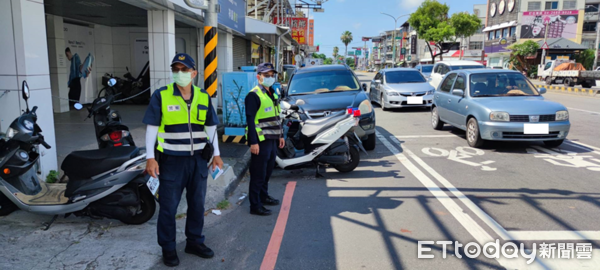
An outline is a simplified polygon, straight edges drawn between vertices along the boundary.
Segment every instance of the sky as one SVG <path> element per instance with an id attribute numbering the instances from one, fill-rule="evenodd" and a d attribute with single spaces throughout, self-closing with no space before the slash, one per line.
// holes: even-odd
<path id="1" fill-rule="evenodd" d="M 347 47 L 363 47 L 364 43 L 362 37 L 378 36 L 383 31 L 394 29 L 394 20 L 390 17 L 379 13 L 382 12 L 390 14 L 396 17 L 414 12 L 424 0 L 329 0 L 321 5 L 326 10 L 322 13 L 315 13 L 311 10 L 309 16 L 315 20 L 315 45 L 320 44 L 320 53 L 324 53 L 328 57 L 332 57 L 333 47 L 338 46 L 342 55 L 345 50 L 345 46 L 340 40 L 341 33 L 347 30 L 353 33 L 353 42 Z M 450 8 L 449 15 L 458 12 L 466 11 L 472 13 L 474 4 L 486 4 L 487 0 L 438 0 L 439 2 L 447 4 Z M 408 16 L 398 19 L 398 27 L 408 19 Z M 311 2 L 311 0 L 303 0 L 306 2 Z M 366 44 L 370 47 L 370 41 Z"/>

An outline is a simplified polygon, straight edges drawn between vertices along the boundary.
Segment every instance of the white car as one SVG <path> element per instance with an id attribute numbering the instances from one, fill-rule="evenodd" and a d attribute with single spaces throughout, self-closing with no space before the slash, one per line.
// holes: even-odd
<path id="1" fill-rule="evenodd" d="M 460 60 L 456 61 L 443 61 L 435 63 L 433 70 L 429 78 L 429 82 L 436 90 L 444 77 L 448 72 L 456 70 L 469 69 L 474 69 L 485 68 L 485 66 L 479 62 L 471 61 Z"/>

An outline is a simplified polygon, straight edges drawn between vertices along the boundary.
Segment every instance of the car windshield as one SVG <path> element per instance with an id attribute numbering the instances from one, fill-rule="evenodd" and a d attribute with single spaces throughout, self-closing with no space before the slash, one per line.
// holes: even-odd
<path id="1" fill-rule="evenodd" d="M 388 84 L 411 83 L 419 83 L 426 82 L 426 80 L 419 71 L 413 70 L 407 70 L 403 71 L 397 71 L 385 72 L 385 77 L 387 85 Z"/>
<path id="2" fill-rule="evenodd" d="M 453 70 L 473 69 L 479 69 L 486 68 L 482 65 L 467 65 L 463 66 L 450 66 L 450 69 Z"/>
<path id="3" fill-rule="evenodd" d="M 349 70 L 328 70 L 330 71 L 309 72 L 305 73 L 295 74 L 292 79 L 288 88 L 290 95 L 298 95 L 318 93 L 361 90 L 358 82 Z"/>
<path id="4" fill-rule="evenodd" d="M 533 86 L 522 74 L 516 73 L 489 73 L 485 74 L 474 74 L 470 76 L 470 92 L 472 97 L 491 97 L 514 96 L 538 96 L 539 92 Z"/>
<path id="5" fill-rule="evenodd" d="M 433 66 L 422 66 L 421 69 L 422 72 L 425 73 L 431 73 L 433 69 Z"/>

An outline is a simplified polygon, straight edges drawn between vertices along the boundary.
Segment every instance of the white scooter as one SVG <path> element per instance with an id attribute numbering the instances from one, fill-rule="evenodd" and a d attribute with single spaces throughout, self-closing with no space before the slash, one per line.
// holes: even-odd
<path id="1" fill-rule="evenodd" d="M 351 172 L 357 167 L 360 161 L 359 149 L 366 153 L 361 141 L 354 132 L 354 127 L 358 125 L 359 110 L 350 108 L 344 112 L 340 112 L 318 119 L 311 119 L 300 106 L 305 104 L 303 100 L 298 100 L 294 106 L 282 101 L 283 132 L 286 143 L 284 148 L 278 150 L 276 162 L 279 167 L 285 169 L 295 168 L 313 164 L 317 167 L 316 177 L 320 177 L 319 168 L 323 165 L 330 165 L 340 172 Z"/>

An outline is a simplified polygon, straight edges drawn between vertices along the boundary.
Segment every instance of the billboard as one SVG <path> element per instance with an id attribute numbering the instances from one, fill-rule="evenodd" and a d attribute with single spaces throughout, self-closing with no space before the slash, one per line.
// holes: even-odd
<path id="1" fill-rule="evenodd" d="M 218 2 L 220 6 L 220 12 L 218 15 L 218 23 L 223 25 L 245 36 L 245 25 L 246 5 L 246 1 L 242 0 L 219 0 Z"/>
<path id="2" fill-rule="evenodd" d="M 314 20 L 312 19 L 309 20 L 308 29 L 308 45 L 310 46 L 314 46 Z"/>
<path id="3" fill-rule="evenodd" d="M 546 27 L 548 27 L 547 38 L 555 38 L 578 39 L 578 33 L 581 37 L 582 26 L 578 26 L 583 21 L 579 19 L 579 10 L 562 10 L 558 11 L 537 11 L 523 12 L 521 22 L 520 38 L 525 39 L 543 39 L 546 32 Z"/>
<path id="4" fill-rule="evenodd" d="M 298 44 L 305 45 L 307 44 L 308 30 L 308 18 L 296 18 L 298 17 L 290 18 L 284 18 L 282 20 L 276 16 L 273 20 L 273 24 L 278 24 L 279 22 L 283 22 L 283 25 L 292 29 L 292 37 Z"/>
<path id="5" fill-rule="evenodd" d="M 411 35 L 411 54 L 417 54 L 417 36 L 415 35 Z"/>

